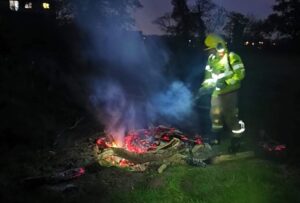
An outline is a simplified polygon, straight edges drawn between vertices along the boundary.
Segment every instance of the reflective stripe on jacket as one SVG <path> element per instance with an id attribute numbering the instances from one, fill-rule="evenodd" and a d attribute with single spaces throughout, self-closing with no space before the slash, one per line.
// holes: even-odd
<path id="1" fill-rule="evenodd" d="M 205 69 L 205 76 L 204 81 L 201 85 L 205 87 L 214 84 L 214 90 L 213 95 L 225 94 L 236 90 L 240 88 L 241 81 L 245 76 L 245 72 L 244 65 L 239 55 L 235 54 L 237 53 L 230 52 L 228 57 L 228 53 L 225 53 L 223 57 L 221 57 L 211 54 L 208 59 L 207 65 Z M 230 65 L 228 64 L 230 60 Z"/>

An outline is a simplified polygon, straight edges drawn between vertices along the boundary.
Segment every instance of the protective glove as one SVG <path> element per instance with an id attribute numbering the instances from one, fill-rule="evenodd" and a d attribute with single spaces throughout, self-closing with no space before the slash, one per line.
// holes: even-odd
<path id="1" fill-rule="evenodd" d="M 232 78 L 228 79 L 227 78 L 226 83 L 229 85 L 234 85 L 236 82 L 236 80 Z"/>
<path id="2" fill-rule="evenodd" d="M 206 81 L 202 83 L 202 87 L 208 89 L 212 88 L 216 86 L 216 81 L 215 81 L 211 79 L 207 80 Z"/>
<path id="3" fill-rule="evenodd" d="M 216 88 L 219 89 L 221 89 L 225 87 L 226 85 L 225 81 L 223 80 L 218 80 L 216 84 Z"/>
<path id="4" fill-rule="evenodd" d="M 211 88 L 206 87 L 203 87 L 199 88 L 199 89 L 196 95 L 195 100 L 197 100 L 203 96 L 206 95 L 211 94 L 212 90 L 213 92 L 213 87 Z"/>

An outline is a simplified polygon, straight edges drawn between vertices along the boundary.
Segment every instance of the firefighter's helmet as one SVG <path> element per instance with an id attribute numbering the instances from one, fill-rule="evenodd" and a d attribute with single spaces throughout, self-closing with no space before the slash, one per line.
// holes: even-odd
<path id="1" fill-rule="evenodd" d="M 207 50 L 210 49 L 216 49 L 218 51 L 225 51 L 226 49 L 226 43 L 224 39 L 220 36 L 216 34 L 208 34 L 204 42 L 207 48 Z"/>

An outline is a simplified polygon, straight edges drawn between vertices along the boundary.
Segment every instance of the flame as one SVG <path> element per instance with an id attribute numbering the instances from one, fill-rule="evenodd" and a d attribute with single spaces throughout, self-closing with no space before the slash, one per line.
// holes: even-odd
<path id="1" fill-rule="evenodd" d="M 180 131 L 174 128 L 170 128 L 163 126 L 159 126 L 154 128 L 135 130 L 128 131 L 125 135 L 124 129 L 113 130 L 115 131 L 110 133 L 105 137 L 100 138 L 96 141 L 97 145 L 101 148 L 113 147 L 114 148 L 123 148 L 131 152 L 140 153 L 147 153 L 145 152 L 156 150 L 161 141 L 166 142 L 170 142 L 173 137 L 177 137 L 179 139 L 183 142 L 187 142 L 199 145 L 203 144 L 202 136 L 196 135 L 194 139 L 190 139 L 184 134 Z"/>
<path id="2" fill-rule="evenodd" d="M 106 144 L 108 147 L 117 148 L 122 148 L 123 146 L 123 144 L 117 141 L 112 141 L 114 142 L 106 142 Z"/>
<path id="3" fill-rule="evenodd" d="M 118 144 L 114 142 L 113 142 L 111 146 L 116 148 L 117 146 L 118 148 Z"/>
<path id="4" fill-rule="evenodd" d="M 115 148 L 122 148 L 128 151 L 140 154 L 145 153 L 151 151 L 157 150 L 157 148 L 161 142 L 170 142 L 174 137 L 181 140 L 182 142 L 189 143 L 197 145 L 204 145 L 203 141 L 200 135 L 196 135 L 193 139 L 189 139 L 187 135 L 176 129 L 163 126 L 158 126 L 158 127 L 146 129 L 132 130 L 125 133 L 125 131 L 119 129 L 119 130 L 110 131 L 110 133 L 106 133 L 106 137 L 101 137 L 96 140 L 96 142 L 98 149 Z M 130 167 L 128 168 L 137 167 L 141 167 L 130 161 L 116 155 L 109 155 L 103 159 L 115 166 L 123 168 Z M 277 147 L 281 149 L 283 147 Z"/>
<path id="5" fill-rule="evenodd" d="M 119 128 L 117 129 L 112 129 L 108 130 L 108 132 L 106 134 L 108 138 L 109 142 L 109 143 L 106 144 L 110 147 L 121 148 L 122 148 L 124 144 L 123 145 L 124 141 L 125 133 L 125 128 Z"/>

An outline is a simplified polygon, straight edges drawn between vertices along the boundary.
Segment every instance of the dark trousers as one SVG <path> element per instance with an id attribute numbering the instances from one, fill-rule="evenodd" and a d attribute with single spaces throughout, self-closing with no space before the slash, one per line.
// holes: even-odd
<path id="1" fill-rule="evenodd" d="M 216 133 L 223 129 L 224 124 L 231 132 L 233 131 L 231 130 L 237 130 L 241 128 L 240 123 L 239 125 L 238 110 L 238 97 L 237 91 L 233 92 L 216 96 L 212 96 L 211 101 L 211 105 L 210 116 L 212 124 L 212 132 Z M 240 134 L 232 133 L 232 135 L 233 137 L 237 137 L 241 136 Z"/>

